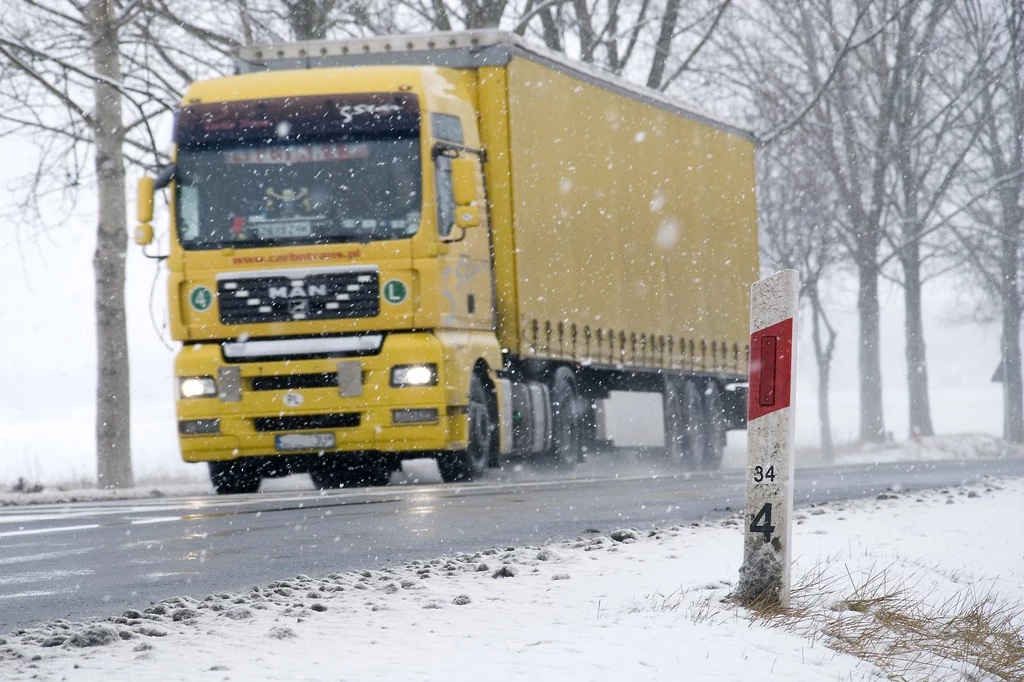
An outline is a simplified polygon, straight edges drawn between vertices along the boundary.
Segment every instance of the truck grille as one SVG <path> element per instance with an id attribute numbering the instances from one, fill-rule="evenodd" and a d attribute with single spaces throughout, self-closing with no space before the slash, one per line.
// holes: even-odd
<path id="1" fill-rule="evenodd" d="M 279 275 L 226 277 L 218 280 L 218 299 L 221 323 L 228 324 L 259 323 L 373 317 L 379 315 L 379 275 L 375 268 L 360 269 L 345 272 L 286 274 Z"/>
<path id="2" fill-rule="evenodd" d="M 256 432 L 296 431 L 300 430 L 346 428 L 360 426 L 360 413 L 341 413 L 339 414 L 313 415 L 301 415 L 281 417 L 266 417 L 253 419 Z"/>
<path id="3" fill-rule="evenodd" d="M 252 377 L 251 382 L 252 391 L 272 391 L 338 387 L 338 373 L 331 373 L 298 374 L 288 375 Z"/>

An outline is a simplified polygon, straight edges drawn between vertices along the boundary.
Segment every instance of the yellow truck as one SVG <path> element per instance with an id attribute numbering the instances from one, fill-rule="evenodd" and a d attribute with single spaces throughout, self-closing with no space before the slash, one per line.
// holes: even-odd
<path id="1" fill-rule="evenodd" d="M 140 182 L 138 244 L 153 242 L 152 208 L 155 189 L 169 187 L 172 226 L 168 250 L 170 328 L 182 345 L 175 362 L 178 426 L 183 460 L 208 463 L 218 493 L 255 492 L 263 478 L 306 471 L 321 488 L 384 483 L 405 458 L 435 457 L 444 481 L 469 480 L 508 458 L 525 457 L 563 470 L 578 464 L 599 437 L 598 403 L 619 389 L 662 393 L 667 459 L 689 467 L 718 468 L 727 430 L 745 425 L 749 286 L 758 274 L 754 150 L 749 134 L 682 108 L 658 93 L 638 88 L 497 31 L 468 32 L 244 47 L 237 52 L 237 75 L 194 83 L 181 101 L 174 123 L 174 163 Z"/>

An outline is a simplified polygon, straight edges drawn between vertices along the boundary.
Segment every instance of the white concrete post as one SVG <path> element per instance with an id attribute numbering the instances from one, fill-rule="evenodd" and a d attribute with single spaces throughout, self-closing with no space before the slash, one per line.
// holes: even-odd
<path id="1" fill-rule="evenodd" d="M 789 607 L 792 551 L 791 544 L 793 497 L 792 493 L 795 387 L 792 377 L 796 351 L 799 275 L 796 270 L 786 270 L 754 283 L 751 290 L 751 321 L 748 417 L 748 451 L 746 501 L 743 527 L 745 532 L 744 554 L 736 596 L 742 601 Z"/>

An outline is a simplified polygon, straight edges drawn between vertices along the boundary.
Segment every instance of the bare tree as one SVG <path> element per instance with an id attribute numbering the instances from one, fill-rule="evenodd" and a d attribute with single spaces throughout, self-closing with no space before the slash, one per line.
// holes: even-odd
<path id="1" fill-rule="evenodd" d="M 1024 244 L 1024 72 L 1024 8 L 1015 0 L 992 2 L 969 0 L 958 5 L 955 17 L 961 32 L 963 50 L 980 64 L 979 77 L 982 88 L 970 115 L 979 128 L 981 145 L 968 160 L 974 171 L 970 194 L 958 209 L 946 217 L 984 291 L 983 307 L 996 309 L 1001 325 L 1001 362 L 1004 397 L 1004 435 L 1013 442 L 1024 442 L 1024 387 L 1022 383 L 1021 320 L 1024 308 L 1024 273 L 1021 263 L 1021 249 Z"/>
<path id="2" fill-rule="evenodd" d="M 549 49 L 565 52 L 586 63 L 592 63 L 611 72 L 639 80 L 641 72 L 648 87 L 665 91 L 693 66 L 695 60 L 709 44 L 733 0 L 702 0 L 686 3 L 675 0 L 666 0 L 661 4 L 655 0 L 525 0 L 400 0 L 398 4 L 406 10 L 397 20 L 395 29 L 403 31 L 503 28 L 540 41 Z"/>
<path id="3" fill-rule="evenodd" d="M 889 66 L 898 55 L 896 32 L 891 30 L 894 0 L 861 0 L 846 4 L 831 0 L 805 0 L 784 5 L 767 1 L 738 9 L 739 19 L 720 36 L 726 59 L 712 75 L 733 87 L 752 110 L 750 126 L 768 131 L 758 136 L 767 144 L 805 147 L 825 178 L 837 210 L 832 220 L 839 246 L 857 273 L 860 332 L 858 340 L 862 441 L 878 441 L 885 437 L 882 407 L 878 286 L 891 167 L 890 140 L 894 98 L 901 84 Z"/>
<path id="4" fill-rule="evenodd" d="M 951 44 L 950 0 L 860 0 L 854 3 L 838 3 L 833 0 L 804 0 L 784 6 L 769 2 L 744 6 L 721 40 L 727 58 L 714 76 L 746 93 L 755 110 L 752 126 L 767 129 L 759 136 L 764 144 L 810 147 L 829 181 L 823 189 L 835 197 L 835 222 L 840 245 L 858 275 L 859 351 L 861 440 L 874 441 L 884 439 L 878 285 L 888 262 L 899 262 L 907 315 L 905 331 L 912 432 L 932 433 L 922 315 L 922 287 L 929 274 L 923 265 L 942 237 L 942 211 L 963 175 L 963 163 L 979 133 L 964 117 L 977 94 L 979 60 L 964 59 Z"/>
<path id="5" fill-rule="evenodd" d="M 834 462 L 834 454 L 829 403 L 832 364 L 838 335 L 826 312 L 824 290 L 831 274 L 841 264 L 834 218 L 836 207 L 818 160 L 812 157 L 807 146 L 779 146 L 768 148 L 758 159 L 759 215 L 762 255 L 776 268 L 794 268 L 801 274 L 801 297 L 810 309 L 811 335 L 818 375 L 818 406 L 820 442 L 823 461 Z"/>
<path id="6" fill-rule="evenodd" d="M 932 435 L 934 431 L 931 419 L 923 323 L 922 288 L 927 279 L 945 271 L 933 268 L 930 276 L 926 271 L 928 263 L 941 247 L 941 240 L 948 232 L 941 230 L 943 219 L 940 210 L 960 188 L 965 172 L 964 161 L 976 145 L 982 127 L 970 120 L 968 113 L 977 100 L 984 78 L 983 67 L 990 67 L 991 54 L 965 55 L 950 12 L 955 4 L 946 0 L 934 0 L 925 6 L 919 31 L 901 30 L 912 34 L 910 57 L 893 67 L 904 72 L 901 78 L 903 85 L 895 100 L 892 143 L 894 164 L 891 225 L 887 235 L 892 251 L 888 259 L 899 261 L 902 277 L 896 278 L 903 288 L 906 319 L 904 330 L 909 402 L 909 423 L 911 435 Z M 896 25 L 901 25 L 911 18 L 900 15 Z"/>
<path id="7" fill-rule="evenodd" d="M 150 40 L 162 46 L 185 45 L 185 49 L 175 51 L 172 62 L 192 65 L 201 69 L 202 64 L 193 64 L 197 56 L 219 55 L 219 62 L 214 68 L 224 71 L 237 47 L 246 44 L 311 40 L 393 33 L 397 31 L 396 4 L 374 0 L 146 0 L 152 26 L 159 26 L 161 33 L 149 31 Z"/>
<path id="8" fill-rule="evenodd" d="M 613 73 L 636 78 L 643 72 L 646 87 L 663 91 L 676 84 L 680 77 L 692 68 L 696 59 L 710 44 L 733 0 L 705 0 L 683 3 L 679 0 L 664 0 L 663 4 L 650 0 L 607 0 L 589 3 L 584 0 L 573 0 L 570 13 L 564 12 L 559 23 L 544 20 L 541 35 L 548 47 L 578 42 L 578 59 L 598 65 Z"/>
<path id="9" fill-rule="evenodd" d="M 0 61 L 4 66 L 5 82 L 0 91 L 0 134 L 32 135 L 44 146 L 64 153 L 56 165 L 44 157 L 29 182 L 28 193 L 36 198 L 52 191 L 75 190 L 90 175 L 83 160 L 92 155 L 91 181 L 95 182 L 97 203 L 96 248 L 93 256 L 97 350 L 96 436 L 99 485 L 106 487 L 131 486 L 129 367 L 124 299 L 126 240 L 125 160 L 151 161 L 154 147 L 148 128 L 149 117 L 167 108 L 152 97 L 146 82 L 125 77 L 121 37 L 126 25 L 137 19 L 138 4 L 97 0 L 58 7 L 29 0 L 17 0 L 8 8 L 0 32 Z M 130 102 L 130 114 L 123 109 Z"/>
<path id="10" fill-rule="evenodd" d="M 823 160 L 840 208 L 839 238 L 858 275 L 859 370 L 862 441 L 879 441 L 885 438 L 881 372 L 879 283 L 892 216 L 891 191 L 898 169 L 898 141 L 894 138 L 901 101 L 907 101 L 908 115 L 918 116 L 912 94 L 908 94 L 909 80 L 917 73 L 919 53 L 928 43 L 934 22 L 942 15 L 942 0 L 881 0 L 857 3 L 856 14 L 866 16 L 865 37 L 850 51 L 841 38 L 847 34 L 841 24 L 854 21 L 851 6 L 829 0 L 810 0 L 799 4 L 796 12 L 775 13 L 773 24 L 786 39 L 811 91 L 822 93 L 820 104 L 806 115 L 807 141 Z M 923 365 L 923 339 L 919 311 L 910 310 L 913 319 L 908 334 L 921 344 L 910 348 L 914 361 L 913 379 L 920 383 Z M 828 88 L 824 88 L 829 67 L 845 49 L 847 53 Z M 919 264 L 916 241 L 908 244 L 907 267 L 912 269 Z M 910 296 L 920 303 L 919 274 L 912 270 Z M 926 382 L 916 395 L 926 394 Z"/>

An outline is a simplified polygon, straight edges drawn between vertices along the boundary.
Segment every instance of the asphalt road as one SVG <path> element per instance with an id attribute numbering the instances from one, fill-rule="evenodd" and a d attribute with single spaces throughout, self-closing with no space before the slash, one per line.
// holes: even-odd
<path id="1" fill-rule="evenodd" d="M 4 508 L 0 512 L 0 634 L 53 618 L 78 619 L 118 614 L 126 608 L 145 608 L 152 601 L 183 594 L 195 596 L 239 590 L 296 575 L 382 567 L 449 553 L 572 538 L 587 530 L 679 524 L 723 515 L 743 505 L 742 471 L 729 471 L 712 474 L 608 476 L 554 480 L 496 480 L 466 485 L 410 485 L 326 493 L 298 490 L 226 498 L 213 496 Z M 1024 459 L 962 462 L 925 462 L 797 469 L 795 497 L 797 504 L 870 496 L 895 486 L 908 490 L 956 485 L 985 476 L 1024 476 Z"/>

